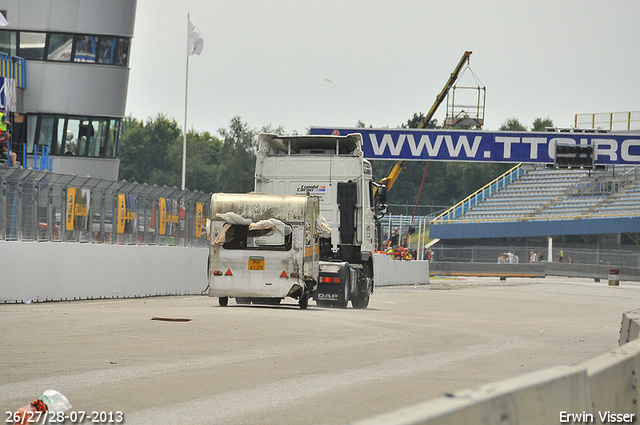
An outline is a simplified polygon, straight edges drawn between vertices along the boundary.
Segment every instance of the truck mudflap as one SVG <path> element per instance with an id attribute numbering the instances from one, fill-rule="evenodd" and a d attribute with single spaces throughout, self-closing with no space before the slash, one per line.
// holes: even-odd
<path id="1" fill-rule="evenodd" d="M 320 306 L 329 306 L 346 307 L 349 300 L 349 294 L 351 291 L 351 276 L 349 263 L 345 262 L 320 262 L 319 280 L 315 294 L 316 303 Z"/>

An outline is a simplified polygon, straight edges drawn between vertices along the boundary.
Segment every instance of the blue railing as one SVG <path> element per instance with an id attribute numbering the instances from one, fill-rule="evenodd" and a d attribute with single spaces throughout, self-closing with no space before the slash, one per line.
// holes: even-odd
<path id="1" fill-rule="evenodd" d="M 506 186 L 525 173 L 521 163 L 506 172 L 471 195 L 461 201 L 431 221 L 431 223 L 436 223 L 446 221 L 450 221 L 455 219 Z"/>
<path id="2" fill-rule="evenodd" d="M 0 52 L 0 77 L 16 79 L 18 88 L 26 89 L 27 83 L 27 79 L 26 62 L 23 58 L 6 54 L 7 53 Z"/>

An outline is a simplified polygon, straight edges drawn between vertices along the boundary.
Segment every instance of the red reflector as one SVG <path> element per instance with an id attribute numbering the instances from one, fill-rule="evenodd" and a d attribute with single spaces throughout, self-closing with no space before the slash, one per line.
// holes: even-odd
<path id="1" fill-rule="evenodd" d="M 233 276 L 233 275 L 230 269 L 228 269 L 225 274 L 225 276 Z"/>
<path id="2" fill-rule="evenodd" d="M 222 276 L 223 272 L 222 274 L 222 271 L 215 271 L 213 272 L 214 276 Z"/>
<path id="3" fill-rule="evenodd" d="M 337 283 L 339 284 L 341 280 L 340 279 L 339 277 L 322 277 L 321 280 L 322 283 Z"/>
<path id="4" fill-rule="evenodd" d="M 289 276 L 287 275 L 286 271 L 283 270 L 283 271 L 280 276 L 281 278 L 285 278 Z"/>
<path id="5" fill-rule="evenodd" d="M 299 274 L 297 273 L 292 273 L 290 276 L 290 277 L 295 278 L 299 278 Z"/>

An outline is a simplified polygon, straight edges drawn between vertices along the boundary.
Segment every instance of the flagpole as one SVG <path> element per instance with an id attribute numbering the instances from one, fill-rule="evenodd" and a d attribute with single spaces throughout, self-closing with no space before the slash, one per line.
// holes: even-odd
<path id="1" fill-rule="evenodd" d="M 187 148 L 186 150 L 187 142 L 187 111 L 188 89 L 189 62 L 190 52 L 189 52 L 187 47 L 186 69 L 185 88 L 185 113 L 183 135 L 183 146 L 182 169 L 182 184 L 181 189 L 185 191 L 186 183 L 186 156 Z M 189 29 L 190 13 L 188 13 L 188 20 L 187 24 L 188 32 L 187 42 L 189 46 Z"/>

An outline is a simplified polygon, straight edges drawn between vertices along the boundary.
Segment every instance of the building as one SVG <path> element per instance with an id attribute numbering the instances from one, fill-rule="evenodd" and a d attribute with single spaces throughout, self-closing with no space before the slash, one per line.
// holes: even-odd
<path id="1" fill-rule="evenodd" d="M 34 166 L 34 157 L 42 157 L 43 152 L 49 154 L 50 169 L 57 173 L 73 173 L 111 180 L 117 180 L 119 165 L 118 154 L 122 122 L 124 118 L 129 74 L 129 56 L 135 20 L 136 0 L 4 0 L 0 6 L 0 11 L 9 24 L 0 28 L 0 52 L 26 60 L 26 79 L 13 102 L 12 118 L 13 130 L 13 148 L 18 154 L 19 162 L 26 156 L 28 166 Z"/>

